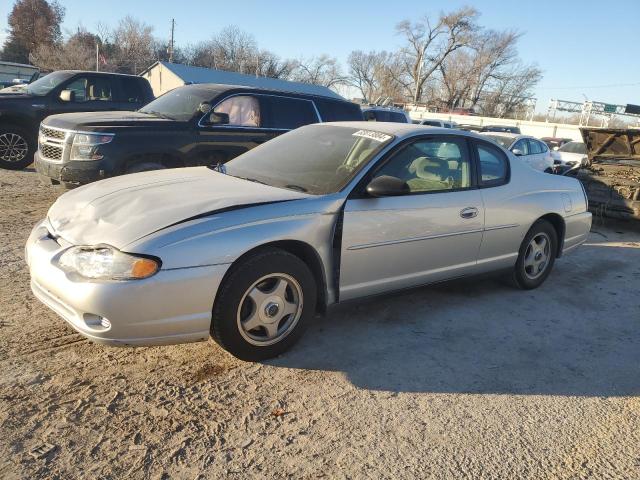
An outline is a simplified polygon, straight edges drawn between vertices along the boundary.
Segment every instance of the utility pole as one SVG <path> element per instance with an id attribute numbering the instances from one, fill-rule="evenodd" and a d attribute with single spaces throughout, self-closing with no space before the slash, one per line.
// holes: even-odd
<path id="1" fill-rule="evenodd" d="M 168 54 L 169 54 L 169 63 L 173 63 L 174 47 L 174 35 L 175 23 L 175 19 L 172 19 L 171 24 L 171 36 Z"/>

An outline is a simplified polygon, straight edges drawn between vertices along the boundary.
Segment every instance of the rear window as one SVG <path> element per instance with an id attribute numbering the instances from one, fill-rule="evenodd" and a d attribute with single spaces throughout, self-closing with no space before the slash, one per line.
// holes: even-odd
<path id="1" fill-rule="evenodd" d="M 264 126 L 269 128 L 286 129 L 294 129 L 306 125 L 319 122 L 313 103 L 308 100 L 285 97 L 273 96 L 261 96 L 267 107 L 268 119 Z"/>
<path id="2" fill-rule="evenodd" d="M 363 120 L 363 115 L 360 106 L 356 104 L 344 101 L 332 101 L 316 99 L 315 102 L 323 122 L 348 121 L 359 121 Z"/>
<path id="3" fill-rule="evenodd" d="M 389 112 L 390 121 L 398 123 L 407 123 L 407 120 L 405 115 L 397 112 Z"/>

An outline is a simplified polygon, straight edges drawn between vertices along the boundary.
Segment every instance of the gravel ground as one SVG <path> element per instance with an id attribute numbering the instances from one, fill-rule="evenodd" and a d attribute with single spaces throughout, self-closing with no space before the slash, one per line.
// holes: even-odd
<path id="1" fill-rule="evenodd" d="M 42 218 L 57 192 L 38 183 L 34 172 L 0 172 L 0 478 L 188 478 L 536 478 L 640 478 L 640 232 L 622 224 L 595 224 L 588 244 L 556 263 L 555 271 L 540 290 L 522 292 L 490 279 L 460 281 L 337 307 L 311 327 L 295 349 L 277 359 L 262 363 L 245 363 L 232 358 L 211 342 L 167 347 L 121 349 L 91 344 L 31 296 L 22 248 L 32 225 Z"/>

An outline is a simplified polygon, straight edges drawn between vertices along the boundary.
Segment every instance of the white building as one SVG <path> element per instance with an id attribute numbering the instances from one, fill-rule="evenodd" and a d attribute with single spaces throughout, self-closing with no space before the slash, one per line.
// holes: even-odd
<path id="1" fill-rule="evenodd" d="M 210 83 L 256 87 L 278 90 L 318 95 L 342 99 L 341 96 L 326 87 L 265 77 L 260 77 L 232 72 L 158 61 L 139 74 L 148 80 L 156 97 L 173 89 L 184 85 Z"/>

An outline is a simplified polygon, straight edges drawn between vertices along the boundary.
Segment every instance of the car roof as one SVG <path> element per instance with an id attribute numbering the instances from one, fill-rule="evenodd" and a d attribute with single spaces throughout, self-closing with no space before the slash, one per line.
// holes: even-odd
<path id="1" fill-rule="evenodd" d="M 72 74 L 89 74 L 101 76 L 117 76 L 126 77 L 143 78 L 137 75 L 126 74 L 111 72 L 101 72 L 81 70 L 56 70 L 56 72 L 64 72 Z"/>
<path id="2" fill-rule="evenodd" d="M 479 138 L 476 133 L 447 128 L 433 127 L 410 123 L 386 122 L 354 121 L 352 122 L 335 122 L 320 124 L 316 125 L 331 125 L 355 128 L 393 135 L 397 137 L 406 137 L 421 133 L 465 136 Z"/>
<path id="3" fill-rule="evenodd" d="M 535 138 L 529 135 L 518 134 L 509 132 L 505 132 L 499 131 L 501 132 L 480 132 L 481 135 L 488 136 L 501 136 L 507 138 L 517 139 L 524 138 Z"/>
<path id="4" fill-rule="evenodd" d="M 338 97 L 333 97 L 317 94 L 286 90 L 285 89 L 281 90 L 254 86 L 236 85 L 207 83 L 195 83 L 177 87 L 181 89 L 190 88 L 201 89 L 216 95 L 225 92 L 233 90 L 237 91 L 256 92 L 260 92 L 276 94 L 285 94 L 297 97 L 311 97 L 328 101 L 344 103 L 353 103 L 346 99 Z"/>

